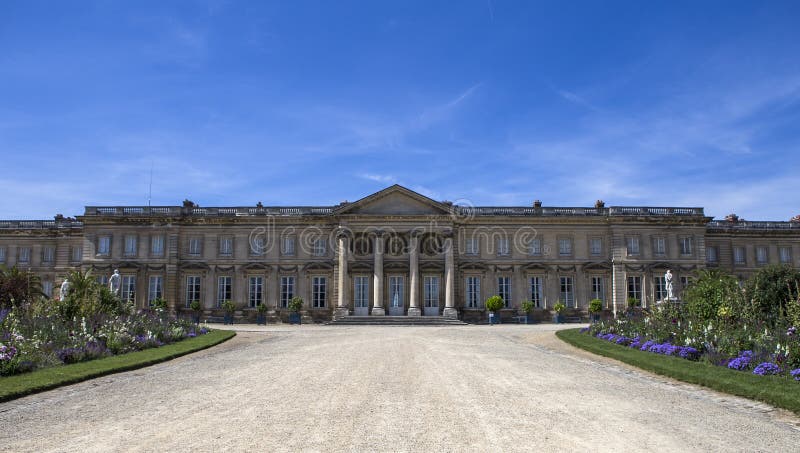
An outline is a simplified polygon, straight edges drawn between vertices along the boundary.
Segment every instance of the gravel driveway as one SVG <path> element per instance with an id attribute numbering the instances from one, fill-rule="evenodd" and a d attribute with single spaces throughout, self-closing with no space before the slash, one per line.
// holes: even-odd
<path id="1" fill-rule="evenodd" d="M 236 338 L 215 348 L 144 369 L 109 376 L 0 404 L 0 450 L 10 451 L 474 451 L 799 451 L 800 419 L 766 405 L 671 381 L 575 349 L 554 338 L 555 325 L 503 326 L 395 327 L 276 326 L 240 333 Z"/>

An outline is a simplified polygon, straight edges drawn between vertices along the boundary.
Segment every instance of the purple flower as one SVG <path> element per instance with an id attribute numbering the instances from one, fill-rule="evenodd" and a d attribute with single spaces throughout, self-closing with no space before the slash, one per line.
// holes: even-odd
<path id="1" fill-rule="evenodd" d="M 650 351 L 651 347 L 656 344 L 655 341 L 651 340 L 647 340 L 641 347 L 640 350 L 643 351 Z"/>
<path id="2" fill-rule="evenodd" d="M 589 327 L 583 327 L 585 328 L 581 328 L 579 332 L 582 333 L 587 333 L 589 331 Z"/>
<path id="3" fill-rule="evenodd" d="M 779 374 L 781 370 L 779 366 L 773 363 L 765 362 L 760 364 L 753 370 L 753 374 L 762 375 L 774 375 Z"/>
<path id="4" fill-rule="evenodd" d="M 797 328 L 793 326 L 787 330 L 787 336 L 792 336 L 796 334 L 797 332 Z M 0 316 L 0 320 L 2 320 L 2 316 Z"/>
<path id="5" fill-rule="evenodd" d="M 678 354 L 679 357 L 690 360 L 699 360 L 700 354 L 698 350 L 692 347 L 680 347 Z"/>
<path id="6" fill-rule="evenodd" d="M 800 368 L 798 368 L 790 371 L 790 375 L 794 378 L 795 381 L 800 381 Z"/>
<path id="7" fill-rule="evenodd" d="M 741 371 L 746 369 L 750 366 L 751 358 L 746 356 L 742 356 L 735 358 L 730 361 L 727 366 L 727 368 Z"/>

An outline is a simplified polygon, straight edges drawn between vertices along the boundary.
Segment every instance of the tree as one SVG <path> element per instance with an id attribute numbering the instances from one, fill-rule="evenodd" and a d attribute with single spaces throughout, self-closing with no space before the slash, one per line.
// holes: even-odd
<path id="1" fill-rule="evenodd" d="M 688 314 L 703 320 L 716 319 L 721 309 L 737 317 L 743 315 L 742 293 L 737 278 L 718 269 L 700 270 L 694 282 L 684 290 L 683 297 Z"/>
<path id="2" fill-rule="evenodd" d="M 41 282 L 40 278 L 31 272 L 26 270 L 21 270 L 15 266 L 10 268 L 0 267 L 0 307 L 5 308 L 11 308 L 32 301 L 37 297 L 45 296 L 42 290 Z"/>
<path id="3" fill-rule="evenodd" d="M 773 265 L 762 268 L 750 278 L 747 284 L 747 295 L 756 310 L 773 321 L 788 315 L 787 308 L 790 302 L 795 302 L 798 294 L 798 282 L 800 282 L 800 272 L 787 265 Z"/>

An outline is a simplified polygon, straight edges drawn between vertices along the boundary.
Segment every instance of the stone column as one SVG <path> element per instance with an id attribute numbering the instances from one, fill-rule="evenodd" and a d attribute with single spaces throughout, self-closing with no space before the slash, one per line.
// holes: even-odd
<path id="1" fill-rule="evenodd" d="M 409 266 L 409 278 L 410 282 L 409 287 L 409 303 L 408 316 L 421 316 L 421 310 L 419 307 L 419 263 L 418 254 L 419 238 L 417 230 L 410 233 L 410 249 L 409 253 L 410 257 Z"/>
<path id="2" fill-rule="evenodd" d="M 337 306 L 334 312 L 334 319 L 344 317 L 349 316 L 349 311 L 346 297 L 348 265 L 347 259 L 348 245 L 348 237 L 344 234 L 340 232 L 337 236 L 338 269 L 337 294 Z"/>
<path id="3" fill-rule="evenodd" d="M 455 307 L 454 292 L 455 291 L 454 284 L 455 273 L 454 266 L 454 255 L 452 234 L 445 237 L 445 308 L 442 316 L 455 319 L 458 317 L 458 313 Z"/>
<path id="4" fill-rule="evenodd" d="M 371 314 L 375 316 L 384 316 L 385 314 L 383 295 L 383 251 L 384 245 L 383 236 L 383 232 L 376 232 L 374 239 L 374 246 L 373 250 L 374 256 L 374 276 L 373 287 L 374 291 L 373 306 Z"/>

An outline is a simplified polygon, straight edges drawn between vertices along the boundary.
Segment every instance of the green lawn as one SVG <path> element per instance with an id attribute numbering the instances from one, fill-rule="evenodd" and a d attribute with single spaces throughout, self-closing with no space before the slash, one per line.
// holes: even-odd
<path id="1" fill-rule="evenodd" d="M 39 392 L 105 375 L 136 369 L 162 362 L 217 345 L 235 336 L 234 331 L 214 330 L 206 334 L 187 339 L 160 347 L 84 362 L 42 369 L 27 373 L 0 378 L 0 402 L 6 401 L 30 394 Z"/>
<path id="2" fill-rule="evenodd" d="M 764 402 L 800 414 L 800 383 L 784 377 L 754 375 L 750 372 L 737 371 L 701 362 L 695 362 L 676 357 L 655 354 L 625 347 L 581 333 L 576 329 L 560 330 L 555 334 L 562 340 L 574 346 L 596 354 L 615 359 L 642 369 L 689 383 L 701 385 L 715 390 Z"/>

